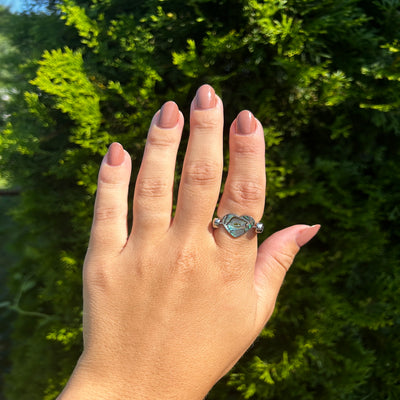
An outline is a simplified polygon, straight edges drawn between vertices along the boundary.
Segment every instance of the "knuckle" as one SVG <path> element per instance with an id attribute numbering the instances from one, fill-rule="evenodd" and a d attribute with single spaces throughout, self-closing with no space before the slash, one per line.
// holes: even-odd
<path id="1" fill-rule="evenodd" d="M 229 265 L 229 269 L 228 267 L 221 267 L 220 272 L 223 281 L 225 285 L 233 284 L 237 282 L 243 281 L 246 277 L 247 276 L 244 269 L 242 265 L 236 265 Z"/>
<path id="2" fill-rule="evenodd" d="M 214 133 L 215 130 L 220 128 L 220 122 L 218 118 L 214 118 L 211 117 L 207 118 L 193 118 L 191 122 L 192 127 L 201 132 L 202 133 Z"/>
<path id="3" fill-rule="evenodd" d="M 98 222 L 109 221 L 113 221 L 118 218 L 118 219 L 122 217 L 121 211 L 117 208 L 113 207 L 99 207 L 96 209 L 95 216 L 95 220 Z"/>
<path id="4" fill-rule="evenodd" d="M 157 197 L 158 198 L 167 196 L 171 191 L 172 189 L 165 179 L 157 178 L 139 178 L 137 182 L 135 190 L 135 194 L 139 196 L 149 198 L 153 198 Z"/>
<path id="5" fill-rule="evenodd" d="M 177 249 L 175 256 L 174 270 L 181 276 L 190 278 L 194 274 L 197 269 L 196 266 L 198 263 L 199 255 L 199 251 L 193 246 L 188 246 L 181 248 Z"/>
<path id="6" fill-rule="evenodd" d="M 124 188 L 126 184 L 125 180 L 121 179 L 121 178 L 120 174 L 116 174 L 108 173 L 110 171 L 107 171 L 103 168 L 101 168 L 99 174 L 98 191 L 103 190 L 105 191 L 110 190 L 112 191 Z"/>
<path id="7" fill-rule="evenodd" d="M 114 268 L 110 264 L 106 262 L 102 258 L 94 257 L 95 258 L 88 261 L 86 259 L 83 271 L 84 281 L 87 282 L 87 289 L 91 294 L 108 292 L 112 289 L 114 278 L 113 272 Z"/>
<path id="8" fill-rule="evenodd" d="M 249 270 L 245 263 L 239 260 L 232 258 L 232 254 L 228 253 L 225 253 L 225 257 L 222 257 L 224 261 L 220 263 L 219 271 L 222 279 L 225 285 L 233 284 L 237 282 L 240 282 L 247 279 Z M 251 253 L 246 256 L 247 257 L 243 257 L 244 260 L 248 260 L 252 259 Z M 243 253 L 247 255 L 247 250 L 243 248 Z"/>
<path id="9" fill-rule="evenodd" d="M 243 202 L 252 203 L 257 203 L 264 200 L 265 194 L 264 186 L 262 184 L 252 181 L 235 181 L 237 182 L 232 182 L 230 192 L 230 196 L 232 200 L 239 204 L 243 204 Z"/>
<path id="10" fill-rule="evenodd" d="M 236 138 L 233 145 L 233 152 L 240 156 L 249 157 L 254 157 L 255 154 L 259 154 L 262 148 L 259 143 L 257 143 L 253 141 L 245 140 L 240 140 L 243 139 L 248 139 L 246 138 Z"/>
<path id="11" fill-rule="evenodd" d="M 184 177 L 186 183 L 194 185 L 213 185 L 221 179 L 220 175 L 221 167 L 219 163 L 214 160 L 198 160 L 191 163 L 187 165 L 187 172 Z"/>
<path id="12" fill-rule="evenodd" d="M 112 280 L 108 270 L 104 268 L 98 268 L 96 272 L 97 273 L 87 274 L 87 278 L 86 278 L 92 291 L 97 291 L 106 292 L 110 290 Z"/>
<path id="13" fill-rule="evenodd" d="M 148 136 L 146 145 L 153 146 L 153 147 L 166 148 L 173 147 L 176 145 L 177 141 L 177 137 L 171 132 L 165 131 L 167 132 L 160 132 L 157 130 L 153 130 Z"/>
<path id="14" fill-rule="evenodd" d="M 288 271 L 293 261 L 294 257 L 292 254 L 286 253 L 282 251 L 278 251 L 280 252 L 273 252 L 270 254 L 271 258 L 270 266 L 273 270 L 285 275 Z"/>

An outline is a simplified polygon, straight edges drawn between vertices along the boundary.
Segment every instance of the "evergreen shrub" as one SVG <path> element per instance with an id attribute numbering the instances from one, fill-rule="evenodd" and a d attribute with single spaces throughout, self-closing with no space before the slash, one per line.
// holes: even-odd
<path id="1" fill-rule="evenodd" d="M 10 268 L 9 279 L 12 292 L 20 294 L 12 305 L 18 312 L 13 326 L 12 367 L 6 378 L 5 396 L 10 400 L 54 399 L 67 380 L 81 351 L 81 270 L 89 233 L 99 164 L 111 141 L 120 141 L 132 155 L 135 181 L 150 119 L 166 100 L 174 99 L 188 117 L 189 104 L 199 85 L 210 82 L 224 101 L 227 126 L 241 109 L 248 107 L 265 126 L 268 186 L 263 238 L 278 229 L 296 223 L 323 224 L 318 237 L 301 251 L 286 279 L 273 316 L 258 339 L 235 368 L 209 393 L 209 399 L 347 399 L 399 399 L 400 393 L 399 289 L 400 285 L 400 161 L 400 0 L 167 0 L 129 1 L 117 0 L 49 0 L 47 13 L 26 13 L 15 17 L 16 23 L 3 26 L 19 53 L 18 83 L 1 123 L 0 165 L 22 189 L 19 203 L 12 211 L 15 221 L 12 238 L 20 257 Z M 178 159 L 177 183 L 187 137 L 187 129 Z"/>

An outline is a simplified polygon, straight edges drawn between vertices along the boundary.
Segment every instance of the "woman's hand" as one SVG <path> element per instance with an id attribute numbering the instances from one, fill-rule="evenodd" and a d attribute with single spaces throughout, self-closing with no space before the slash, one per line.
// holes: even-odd
<path id="1" fill-rule="evenodd" d="M 127 199 L 132 160 L 119 143 L 112 143 L 100 169 L 92 232 L 84 267 L 84 350 L 67 387 L 59 398 L 65 399 L 202 399 L 212 387 L 239 359 L 255 339 L 271 315 L 284 277 L 300 247 L 317 233 L 320 226 L 296 225 L 278 232 L 270 237 L 257 249 L 257 237 L 253 228 L 235 239 L 221 226 L 217 229 L 212 228 L 212 219 L 219 196 L 223 166 L 223 104 L 210 86 L 204 85 L 199 89 L 191 107 L 189 141 L 184 163 L 174 219 L 172 214 L 175 161 L 183 126 L 183 117 L 175 103 L 169 101 L 155 114 L 150 127 L 145 151 L 135 187 L 132 231 L 127 231 Z M 249 111 L 242 111 L 230 127 L 230 158 L 229 171 L 217 212 L 219 218 L 229 213 L 252 216 L 257 223 L 263 215 L 265 195 L 265 153 L 263 128 Z"/>

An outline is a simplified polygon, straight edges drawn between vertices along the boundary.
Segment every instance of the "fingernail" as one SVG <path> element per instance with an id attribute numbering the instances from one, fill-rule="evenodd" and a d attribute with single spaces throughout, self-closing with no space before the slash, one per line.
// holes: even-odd
<path id="1" fill-rule="evenodd" d="M 171 101 L 168 101 L 162 106 L 160 111 L 158 120 L 157 125 L 162 128 L 173 128 L 177 124 L 179 117 L 179 111 L 178 107 L 175 102 Z"/>
<path id="2" fill-rule="evenodd" d="M 253 133 L 256 129 L 257 125 L 256 120 L 251 112 L 247 110 L 242 110 L 238 115 L 236 121 L 236 133 L 245 135 Z"/>
<path id="3" fill-rule="evenodd" d="M 322 225 L 317 224 L 317 225 L 310 226 L 298 232 L 296 237 L 296 241 L 299 247 L 303 246 L 307 243 L 316 235 L 319 230 L 321 226 Z"/>
<path id="4" fill-rule="evenodd" d="M 216 99 L 214 90 L 210 85 L 206 84 L 200 87 L 197 91 L 195 103 L 195 108 L 198 109 L 207 109 L 214 108 L 216 104 Z"/>
<path id="5" fill-rule="evenodd" d="M 118 166 L 122 164 L 124 160 L 125 156 L 124 150 L 122 145 L 117 142 L 113 142 L 109 147 L 106 160 L 107 162 L 110 166 Z"/>

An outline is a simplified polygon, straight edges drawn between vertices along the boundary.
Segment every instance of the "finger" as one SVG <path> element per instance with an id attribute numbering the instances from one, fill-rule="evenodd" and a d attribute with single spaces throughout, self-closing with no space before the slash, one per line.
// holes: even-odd
<path id="1" fill-rule="evenodd" d="M 164 104 L 161 109 L 154 117 L 149 130 L 143 158 L 136 182 L 134 197 L 133 215 L 132 238 L 140 230 L 143 239 L 148 234 L 153 236 L 157 234 L 164 234 L 169 228 L 171 221 L 173 194 L 174 173 L 177 154 L 184 122 L 183 116 L 174 102 L 170 101 Z"/>
<path id="2" fill-rule="evenodd" d="M 89 248 L 97 247 L 99 251 L 115 252 L 119 253 L 126 244 L 127 236 L 127 216 L 128 208 L 127 201 L 130 177 L 131 173 L 131 159 L 129 155 L 119 143 L 112 143 L 109 148 L 108 152 L 104 158 L 99 171 L 98 182 L 94 211 L 94 215 L 91 233 Z"/>
<path id="3" fill-rule="evenodd" d="M 180 231 L 196 229 L 208 230 L 219 194 L 223 164 L 223 107 L 222 102 L 209 85 L 204 85 L 198 90 L 191 107 L 190 128 L 190 135 L 182 172 L 176 211 L 173 226 Z"/>
<path id="4" fill-rule="evenodd" d="M 286 274 L 292 264 L 294 259 L 300 248 L 313 238 L 320 229 L 320 225 L 315 225 L 311 226 L 305 225 L 295 225 L 277 232 L 264 241 L 260 247 L 259 247 L 255 271 L 255 286 L 258 297 L 258 308 L 257 322 L 260 331 L 271 315 L 275 305 L 276 299 Z"/>
<path id="5" fill-rule="evenodd" d="M 265 146 L 263 129 L 259 121 L 248 111 L 242 111 L 231 125 L 229 145 L 230 147 L 230 160 L 227 179 L 218 209 L 217 214 L 219 219 L 228 214 L 244 215 L 252 217 L 256 223 L 260 220 L 263 214 L 265 199 L 265 188 L 266 184 L 265 171 Z M 249 243 L 249 238 L 255 238 L 254 229 L 240 237 L 234 239 L 224 228 L 221 227 L 213 232 L 217 243 L 222 246 L 231 245 L 234 241 L 235 247 L 241 243 L 245 244 Z M 257 240 L 253 240 L 253 246 L 256 245 Z"/>

